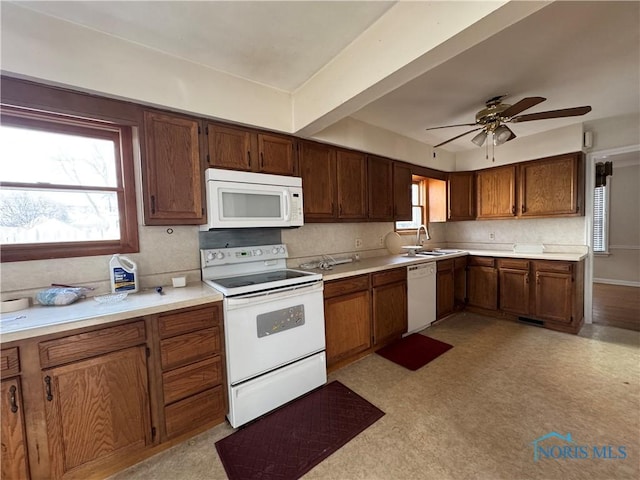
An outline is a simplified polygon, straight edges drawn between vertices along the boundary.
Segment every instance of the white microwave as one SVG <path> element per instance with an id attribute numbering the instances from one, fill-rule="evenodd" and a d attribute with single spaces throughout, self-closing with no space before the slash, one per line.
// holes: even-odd
<path id="1" fill-rule="evenodd" d="M 303 225 L 303 202 L 301 178 L 276 175 L 209 168 L 205 171 L 207 212 L 207 224 L 200 227 L 201 230 L 228 228 L 271 227 L 298 227 Z"/>

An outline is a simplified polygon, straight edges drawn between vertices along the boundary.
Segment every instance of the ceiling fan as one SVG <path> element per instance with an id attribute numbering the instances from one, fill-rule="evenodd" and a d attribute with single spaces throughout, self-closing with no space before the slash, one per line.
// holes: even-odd
<path id="1" fill-rule="evenodd" d="M 426 130 L 465 126 L 474 126 L 478 127 L 447 140 L 435 146 L 434 148 L 442 146 L 457 139 L 476 131 L 481 130 L 471 141 L 478 146 L 482 146 L 490 133 L 493 137 L 493 144 L 497 146 L 516 138 L 515 133 L 504 123 L 516 123 L 536 120 L 576 116 L 581 116 L 591 111 L 591 106 L 585 106 L 547 111 L 522 115 L 518 114 L 546 100 L 542 97 L 526 97 L 512 105 L 501 102 L 508 95 L 500 95 L 487 100 L 485 108 L 476 113 L 475 123 L 460 124 L 427 128 Z"/>

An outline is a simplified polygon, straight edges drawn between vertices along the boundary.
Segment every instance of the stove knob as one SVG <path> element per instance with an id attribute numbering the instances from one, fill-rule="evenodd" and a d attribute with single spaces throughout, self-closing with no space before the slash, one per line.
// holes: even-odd
<path id="1" fill-rule="evenodd" d="M 261 256 L 263 253 L 264 252 L 260 249 L 258 249 L 254 251 L 254 254 L 257 256 Z"/>
<path id="2" fill-rule="evenodd" d="M 224 253 L 220 252 L 218 252 L 215 254 L 215 258 L 220 260 L 224 259 Z"/>
<path id="3" fill-rule="evenodd" d="M 278 247 L 273 247 L 272 251 L 272 255 L 273 253 L 274 255 L 278 253 L 279 251 Z"/>
<path id="4" fill-rule="evenodd" d="M 285 252 L 285 248 L 286 247 L 282 246 L 280 247 L 279 248 L 279 253 L 284 254 Z"/>
<path id="5" fill-rule="evenodd" d="M 206 259 L 207 261 L 211 261 L 215 259 L 215 256 L 213 252 L 209 252 L 208 254 L 207 252 Z"/>

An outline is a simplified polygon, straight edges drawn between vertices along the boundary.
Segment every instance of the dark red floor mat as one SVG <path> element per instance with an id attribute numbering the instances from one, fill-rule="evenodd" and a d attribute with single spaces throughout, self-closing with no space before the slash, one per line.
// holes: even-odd
<path id="1" fill-rule="evenodd" d="M 230 480 L 257 479 L 297 479 L 344 445 L 384 415 L 382 411 L 339 382 L 334 381 L 284 406 L 216 443 L 216 448 L 228 476 Z"/>
<path id="2" fill-rule="evenodd" d="M 417 333 L 414 333 L 395 342 L 375 352 L 381 356 L 410 370 L 417 370 L 444 353 L 453 347 L 448 344 Z"/>

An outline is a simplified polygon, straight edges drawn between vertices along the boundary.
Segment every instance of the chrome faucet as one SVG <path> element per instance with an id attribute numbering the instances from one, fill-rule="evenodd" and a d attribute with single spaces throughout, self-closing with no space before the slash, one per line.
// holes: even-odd
<path id="1" fill-rule="evenodd" d="M 423 245 L 425 240 L 421 240 L 420 235 L 421 230 L 423 229 L 425 234 L 425 239 L 428 240 L 430 239 L 430 236 L 428 232 L 427 226 L 423 224 L 418 227 L 416 234 L 416 245 Z"/>

